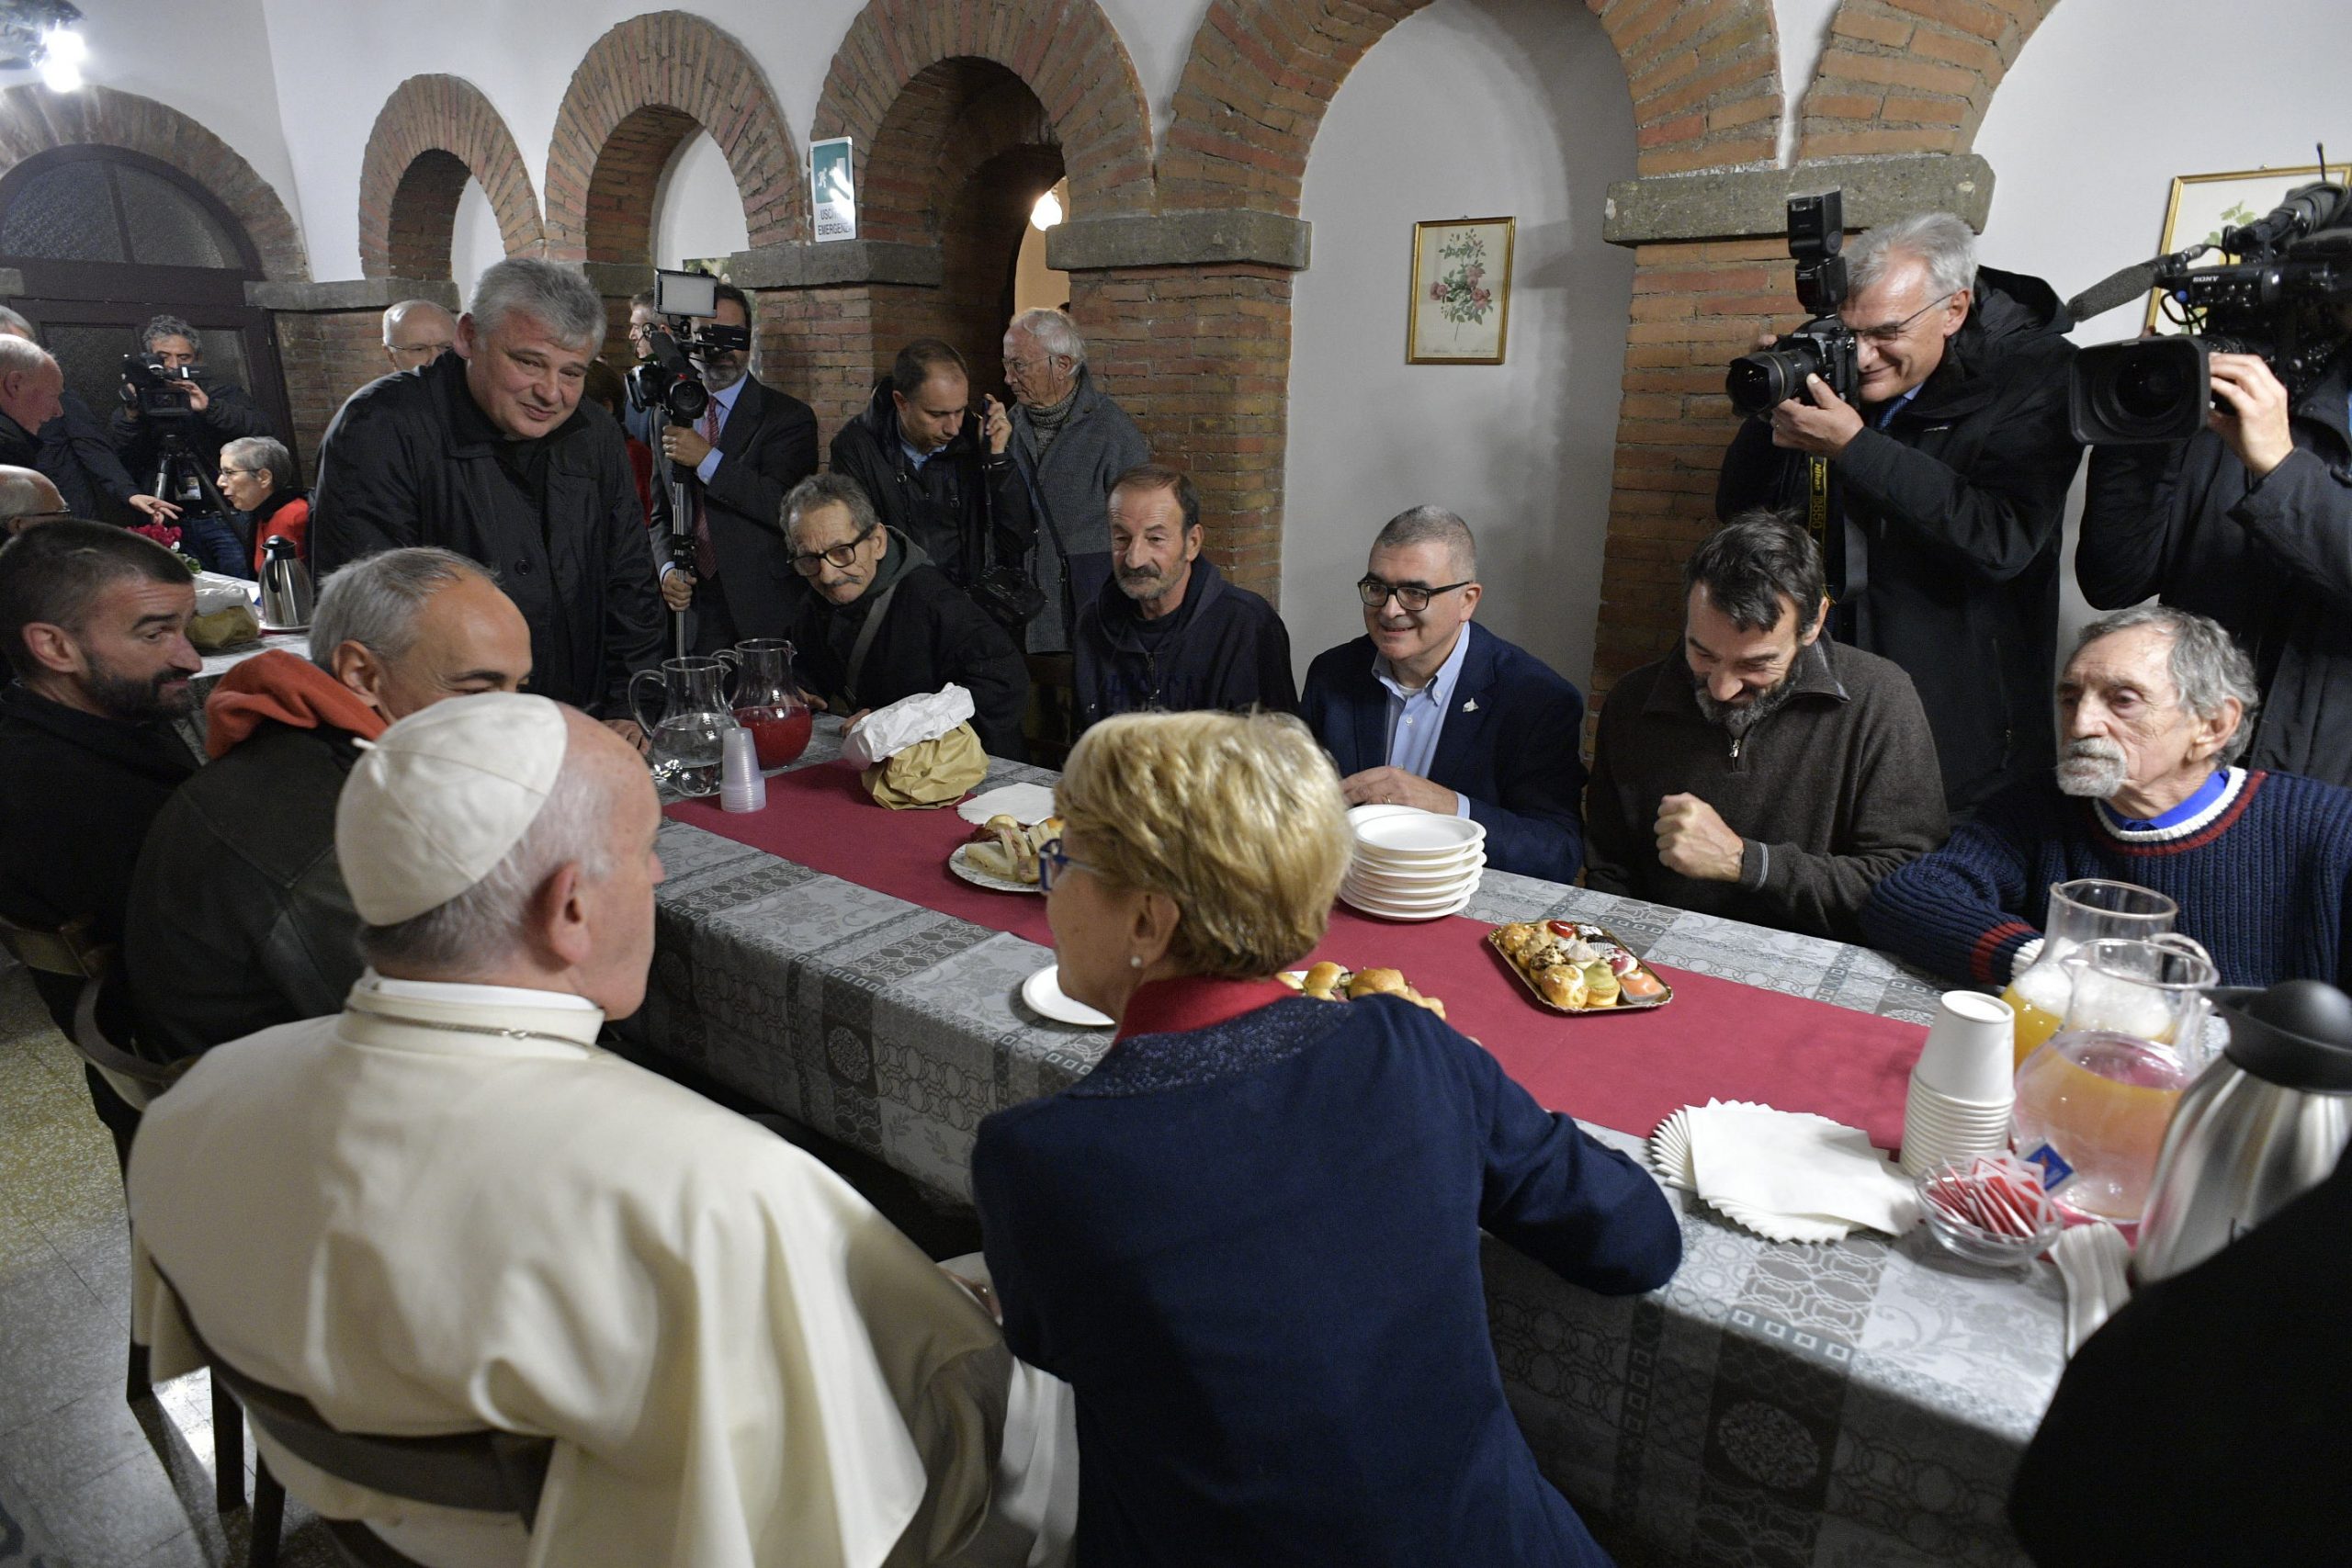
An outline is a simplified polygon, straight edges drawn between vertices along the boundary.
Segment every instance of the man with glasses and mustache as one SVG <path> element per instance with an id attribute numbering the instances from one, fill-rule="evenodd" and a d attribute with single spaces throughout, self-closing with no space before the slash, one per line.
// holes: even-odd
<path id="1" fill-rule="evenodd" d="M 2084 628 L 2056 689 L 2063 749 L 2053 776 L 2013 785 L 1939 849 L 1881 881 L 1861 916 L 1871 942 L 1951 980 L 1997 988 L 2036 959 L 2051 885 L 2087 876 L 2131 882 L 2172 897 L 2180 907 L 2177 930 L 2207 947 L 2227 986 L 2266 986 L 2287 977 L 2352 980 L 2352 791 L 2298 775 L 2240 767 L 2261 701 L 2251 662 L 2215 621 L 2170 606 L 2143 606 L 2107 615 Z"/>
<path id="2" fill-rule="evenodd" d="M 1572 883 L 1584 864 L 1582 694 L 1540 660 L 1472 622 L 1480 596 L 1475 539 L 1463 519 L 1437 506 L 1413 507 L 1389 520 L 1374 540 L 1366 575 L 1356 584 L 1368 635 L 1322 652 L 1310 666 L 1301 697 L 1301 716 L 1336 762 L 1349 804 L 1397 804 L 1475 819 L 1486 826 L 1486 862 L 1498 870 Z"/>
<path id="3" fill-rule="evenodd" d="M 1821 557 L 1798 515 L 1758 511 L 1741 516 L 1706 540 L 1687 564 L 1683 651 L 1621 678 L 1602 711 L 1587 807 L 1589 887 L 1845 942 L 1860 941 L 1859 910 L 1880 878 L 1944 841 L 1948 827 L 1933 740 L 1911 680 L 1889 660 L 1822 637 L 1827 606 Z"/>
<path id="4" fill-rule="evenodd" d="M 1807 392 L 1742 425 L 1724 458 L 1716 507 L 1723 520 L 1757 506 L 1804 507 L 1811 457 L 1827 459 L 1834 512 L 1821 538 L 1833 599 L 1832 637 L 1894 660 L 1914 681 L 1936 739 L 1947 801 L 1962 817 L 2008 784 L 2039 775 L 2052 758 L 2041 696 L 2055 658 L 2063 503 L 2081 453 L 2068 428 L 2069 316 L 2042 280 L 1978 266 L 1971 230 L 1953 215 L 1928 212 L 1871 229 L 1847 248 L 1851 290 L 1838 314 L 1858 336 L 1858 403 L 1849 404 L 1815 377 Z"/>
<path id="5" fill-rule="evenodd" d="M 955 682 L 968 691 L 976 705 L 973 726 L 984 750 L 995 756 L 1026 761 L 1021 724 L 1030 692 L 1025 662 L 1007 633 L 927 558 L 918 544 L 883 525 L 862 487 L 846 474 L 827 473 L 802 480 L 784 502 L 791 568 L 813 587 L 791 628 L 797 675 L 820 706 L 854 719 L 865 712 Z"/>

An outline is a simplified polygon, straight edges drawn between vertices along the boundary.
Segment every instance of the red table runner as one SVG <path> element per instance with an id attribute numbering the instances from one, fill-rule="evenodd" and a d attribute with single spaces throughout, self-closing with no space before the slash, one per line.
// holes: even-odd
<path id="1" fill-rule="evenodd" d="M 1480 1041 L 1542 1104 L 1598 1125 L 1645 1135 L 1676 1108 L 1720 1097 L 1818 1113 L 1867 1131 L 1874 1144 L 1892 1150 L 1899 1142 L 1908 1074 L 1925 1038 L 1924 1027 L 1682 970 L 1659 969 L 1676 996 L 1664 1009 L 1567 1018 L 1540 1008 L 1485 941 L 1489 925 L 1456 917 L 1409 924 L 1376 919 L 1339 906 L 1326 939 L 1312 956 L 1354 967 L 1394 966 L 1423 993 L 1442 998 L 1453 1025 Z M 849 766 L 820 763 L 771 778 L 765 811 L 728 815 L 707 799 L 672 806 L 670 816 L 840 879 L 1050 946 L 1043 897 L 987 890 L 957 879 L 944 862 L 972 829 L 951 810 L 889 812 L 868 800 Z"/>

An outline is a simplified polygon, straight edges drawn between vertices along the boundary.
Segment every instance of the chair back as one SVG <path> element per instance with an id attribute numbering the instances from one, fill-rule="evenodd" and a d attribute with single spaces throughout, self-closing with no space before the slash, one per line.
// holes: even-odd
<path id="1" fill-rule="evenodd" d="M 113 954 L 112 946 L 96 942 L 92 937 L 92 921 L 85 917 L 55 928 L 28 927 L 0 917 L 0 944 L 31 970 L 81 979 L 95 978 L 106 973 Z"/>
<path id="2" fill-rule="evenodd" d="M 114 967 L 116 948 L 92 940 L 92 922 L 85 917 L 56 928 L 28 927 L 0 918 L 0 944 L 33 971 L 83 980 L 70 1040 L 79 1055 L 104 1077 L 119 1097 L 133 1110 L 141 1111 L 185 1071 L 189 1063 L 160 1064 L 143 1059 L 107 1038 L 97 1018 L 102 991 Z"/>

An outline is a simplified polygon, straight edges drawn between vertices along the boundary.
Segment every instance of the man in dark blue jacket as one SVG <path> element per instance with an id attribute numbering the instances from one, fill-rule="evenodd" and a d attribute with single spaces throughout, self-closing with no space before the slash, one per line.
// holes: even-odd
<path id="1" fill-rule="evenodd" d="M 1582 795 L 1587 774 L 1579 755 L 1584 702 L 1576 688 L 1535 657 L 1471 623 L 1481 594 L 1473 536 L 1460 517 L 1435 506 L 1419 506 L 1393 517 L 1374 541 L 1367 575 L 1358 583 L 1368 635 L 1321 653 L 1308 670 L 1301 715 L 1337 763 L 1349 803 L 1397 803 L 1476 819 L 1487 827 L 1487 863 L 1501 870 L 1568 883 L 1577 877 L 1583 863 Z"/>
<path id="2" fill-rule="evenodd" d="M 1227 581 L 1212 562 L 1199 558 L 1204 538 L 1197 492 L 1187 476 L 1172 468 L 1148 463 L 1129 469 L 1114 479 L 1108 500 L 1111 577 L 1080 613 L 1075 641 L 1078 728 L 1129 710 L 1297 710 L 1286 627 L 1263 597 Z"/>

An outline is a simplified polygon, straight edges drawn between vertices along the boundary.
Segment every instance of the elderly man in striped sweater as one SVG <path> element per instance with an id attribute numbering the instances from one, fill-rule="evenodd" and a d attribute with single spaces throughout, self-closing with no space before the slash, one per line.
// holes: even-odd
<path id="1" fill-rule="evenodd" d="M 2086 876 L 2132 882 L 2171 897 L 2180 907 L 2178 929 L 2209 949 L 2226 985 L 2265 985 L 2289 977 L 2352 980 L 2352 792 L 2300 776 L 2237 768 L 2259 699 L 2253 663 L 2213 620 L 2170 607 L 2148 606 L 2114 613 L 2085 627 L 2057 686 L 2062 750 L 2053 780 L 2021 783 L 1994 798 L 1940 850 L 1908 863 L 1880 883 L 1861 918 L 1871 942 L 1953 981 L 1998 987 L 2038 953 L 2051 884 Z"/>

